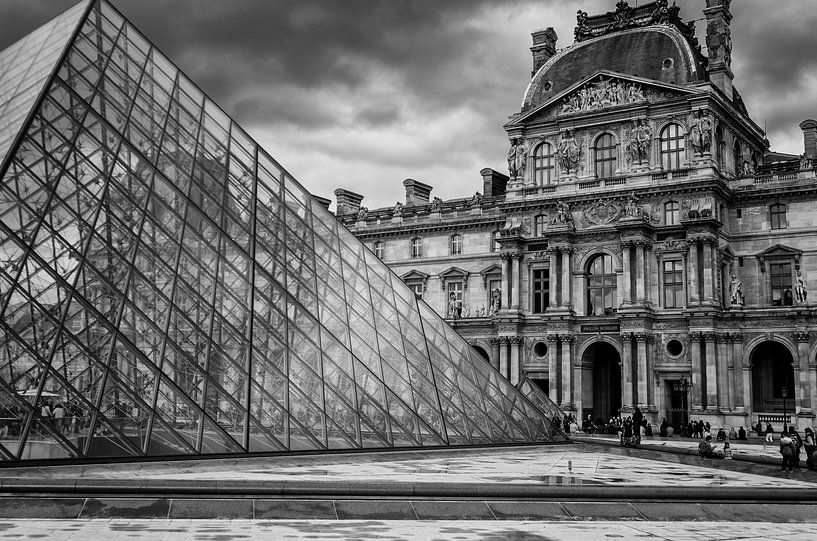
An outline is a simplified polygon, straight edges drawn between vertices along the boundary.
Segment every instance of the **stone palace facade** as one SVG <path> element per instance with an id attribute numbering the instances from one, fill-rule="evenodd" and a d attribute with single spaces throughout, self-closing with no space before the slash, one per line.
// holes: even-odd
<path id="1" fill-rule="evenodd" d="M 678 8 L 662 0 L 637 7 L 619 1 L 615 12 L 592 16 L 579 11 L 574 44 L 557 51 L 553 28 L 533 32 L 533 72 L 520 109 L 504 127 L 509 137 L 508 174 L 484 168 L 481 193 L 455 200 L 430 199 L 431 186 L 413 179 L 405 180 L 406 200 L 392 208 L 371 210 L 361 206 L 362 195 L 337 189 L 337 217 L 405 280 L 428 304 L 450 320 L 471 345 L 515 384 L 526 374 L 567 412 L 596 418 L 629 413 L 638 405 L 653 423 L 703 418 L 716 426 L 746 426 L 768 418 L 779 424 L 783 416 L 798 426 L 813 425 L 817 390 L 817 295 L 809 291 L 808 276 L 817 277 L 817 121 L 801 122 L 805 146 L 803 156 L 771 152 L 763 130 L 751 119 L 732 80 L 729 0 L 706 0 L 706 55 L 702 54 L 691 23 L 682 22 Z"/>

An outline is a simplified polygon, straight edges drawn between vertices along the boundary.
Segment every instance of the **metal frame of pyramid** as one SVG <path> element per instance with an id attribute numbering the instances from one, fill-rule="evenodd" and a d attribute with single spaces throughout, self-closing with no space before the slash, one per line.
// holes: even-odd
<path id="1" fill-rule="evenodd" d="M 501 376 L 381 262 L 105 0 L 91 0 L 70 10 L 0 54 L 0 327 L 0 456 L 5 463 L 205 456 L 347 449 L 476 445 L 565 441 L 564 433 L 553 429 L 546 414 Z"/>

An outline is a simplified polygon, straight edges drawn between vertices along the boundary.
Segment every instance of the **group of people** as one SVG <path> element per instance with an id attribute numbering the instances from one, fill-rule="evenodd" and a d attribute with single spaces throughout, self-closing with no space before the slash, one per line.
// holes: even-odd
<path id="1" fill-rule="evenodd" d="M 787 431 L 785 426 L 780 435 L 779 446 L 782 459 L 781 466 L 781 470 L 791 472 L 795 468 L 800 468 L 800 460 L 801 450 L 805 450 L 806 461 L 808 468 L 815 468 L 815 441 L 815 436 L 813 431 L 809 426 L 805 429 L 804 434 L 805 438 L 801 437 L 793 426 L 789 426 Z"/>

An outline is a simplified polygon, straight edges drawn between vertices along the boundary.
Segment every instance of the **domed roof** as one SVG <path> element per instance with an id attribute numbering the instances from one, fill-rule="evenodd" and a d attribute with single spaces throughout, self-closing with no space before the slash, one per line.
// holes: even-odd
<path id="1" fill-rule="evenodd" d="M 696 54 L 690 44 L 675 27 L 667 25 L 652 25 L 604 35 L 579 42 L 559 52 L 547 61 L 534 76 L 527 90 L 522 106 L 522 111 L 526 111 L 548 101 L 571 86 L 599 71 L 611 71 L 678 85 L 685 85 L 707 80 L 701 56 Z"/>

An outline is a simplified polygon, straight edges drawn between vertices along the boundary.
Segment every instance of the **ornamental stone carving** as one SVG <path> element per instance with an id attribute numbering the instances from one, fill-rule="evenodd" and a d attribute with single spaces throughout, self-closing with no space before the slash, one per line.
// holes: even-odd
<path id="1" fill-rule="evenodd" d="M 515 139 L 512 143 L 511 147 L 508 153 L 508 161 L 509 175 L 511 179 L 524 177 L 527 163 L 528 150 L 526 145 L 520 139 Z"/>
<path id="2" fill-rule="evenodd" d="M 564 98 L 560 113 L 565 114 L 592 111 L 614 106 L 646 101 L 645 91 L 640 84 L 621 80 L 600 78 L 599 80 L 588 84 L 576 90 Z"/>
<path id="3" fill-rule="evenodd" d="M 628 163 L 637 164 L 649 163 L 650 152 L 652 137 L 652 130 L 646 121 L 641 119 L 636 119 L 633 123 L 633 127 L 626 133 L 625 142 L 625 156 Z"/>
<path id="4" fill-rule="evenodd" d="M 600 199 L 588 207 L 582 209 L 581 222 L 584 227 L 588 227 L 611 224 L 617 221 L 621 216 L 623 212 L 622 206 L 614 201 L 604 200 Z"/>
<path id="5" fill-rule="evenodd" d="M 659 254 L 667 252 L 685 252 L 688 250 L 688 246 L 686 242 L 679 240 L 674 239 L 670 239 L 663 242 L 655 247 L 655 252 Z"/>
<path id="6" fill-rule="evenodd" d="M 403 214 L 404 205 L 400 202 L 397 202 L 393 208 L 392 213 L 393 217 L 401 217 Z"/>
<path id="7" fill-rule="evenodd" d="M 579 142 L 576 138 L 574 130 L 564 130 L 561 135 L 557 148 L 557 155 L 560 166 L 565 174 L 578 173 L 580 165 L 582 151 Z"/>
<path id="8" fill-rule="evenodd" d="M 690 123 L 689 137 L 691 146 L 697 156 L 711 153 L 712 135 L 714 126 L 714 122 L 709 114 L 704 112 L 698 111 L 694 115 Z"/>

